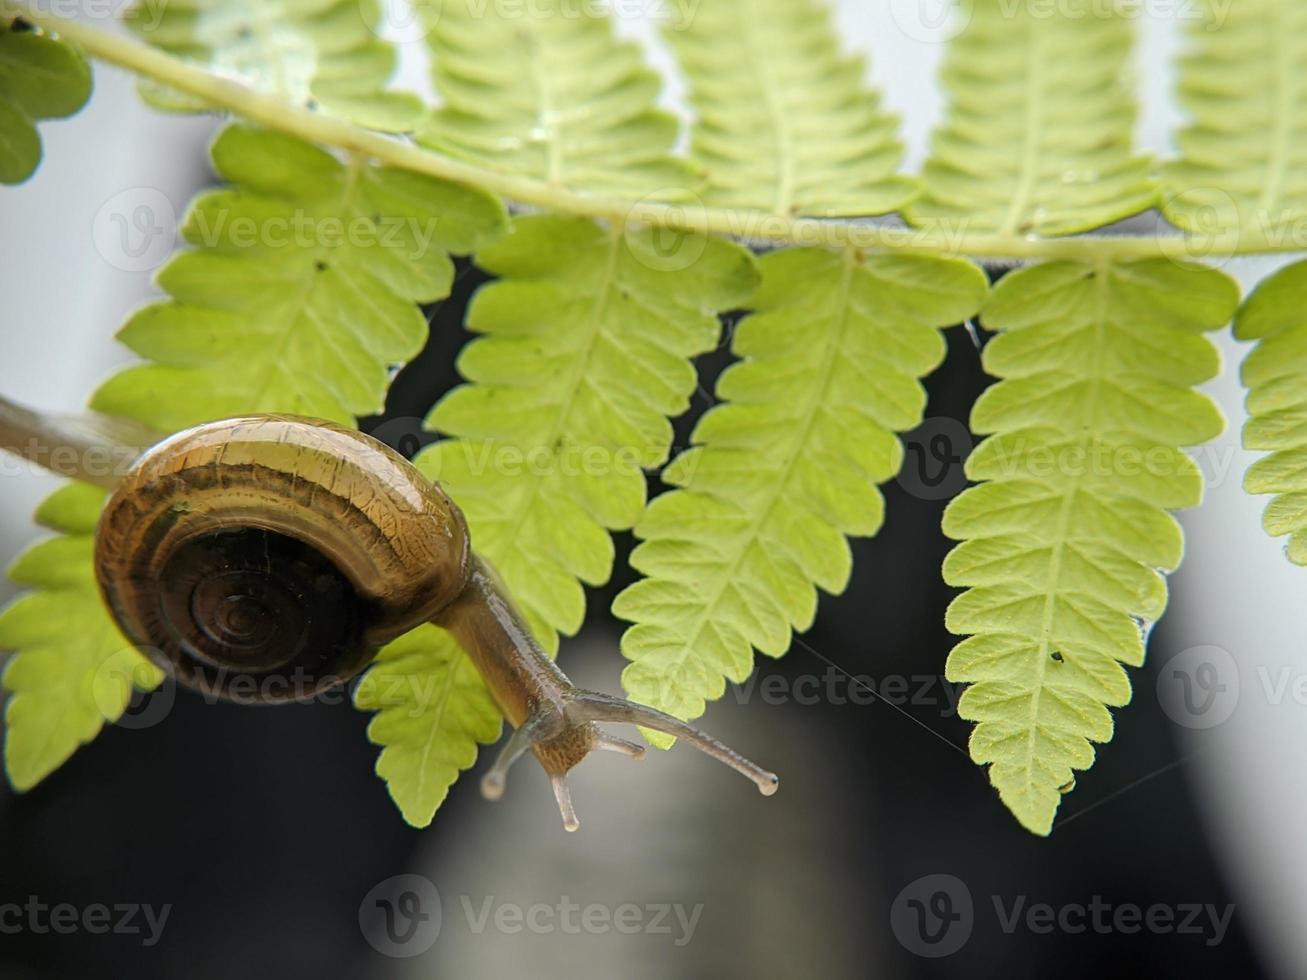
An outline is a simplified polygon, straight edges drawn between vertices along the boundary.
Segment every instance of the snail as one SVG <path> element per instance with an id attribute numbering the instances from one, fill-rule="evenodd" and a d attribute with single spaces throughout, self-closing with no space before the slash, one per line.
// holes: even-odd
<path id="1" fill-rule="evenodd" d="M 530 749 L 550 779 L 566 830 L 579 828 L 565 775 L 591 751 L 604 748 L 642 759 L 645 747 L 601 731 L 597 723 L 636 724 L 677 737 L 746 776 L 767 796 L 776 791 L 778 779 L 702 731 L 654 708 L 575 686 L 540 648 L 491 565 L 473 550 L 465 519 L 456 504 L 400 454 L 368 435 L 321 420 L 283 415 L 248 416 L 202 424 L 165 438 L 98 415 L 59 417 L 35 413 L 0 398 L 0 446 L 65 475 L 97 483 L 112 490 L 95 531 L 95 575 L 108 608 L 125 635 L 179 683 L 231 701 L 266 704 L 303 700 L 359 674 L 383 645 L 426 621 L 447 629 L 466 651 L 513 730 L 481 783 L 487 799 L 502 797 L 509 767 Z M 120 465 L 87 465 L 94 458 Z"/>

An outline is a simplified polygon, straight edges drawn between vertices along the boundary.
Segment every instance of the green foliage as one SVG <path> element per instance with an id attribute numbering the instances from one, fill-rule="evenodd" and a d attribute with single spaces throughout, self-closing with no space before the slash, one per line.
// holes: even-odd
<path id="1" fill-rule="evenodd" d="M 1206 18 L 1192 23 L 1191 50 L 1181 66 L 1181 98 L 1193 121 L 1178 137 L 1182 158 L 1166 166 L 1164 212 L 1173 225 L 1204 236 L 1233 231 L 1278 236 L 1295 235 L 1307 213 L 1307 158 L 1301 150 L 1307 137 L 1307 101 L 1303 97 L 1301 80 L 1307 69 L 1307 6 L 1293 0 L 1242 0 L 1232 5 L 1205 0 Z"/>
<path id="2" fill-rule="evenodd" d="M 709 4 L 696 4 L 686 26 L 665 31 L 691 84 L 691 104 L 697 116 L 691 154 L 708 171 L 709 183 L 702 196 L 708 205 L 789 214 L 830 216 L 879 214 L 901 207 L 915 192 L 915 181 L 896 174 L 903 152 L 895 134 L 898 120 L 881 109 L 878 95 L 863 86 L 864 61 L 841 53 L 831 27 L 829 11 L 813 0 L 719 0 Z"/>
<path id="3" fill-rule="evenodd" d="M 423 105 L 415 95 L 384 90 L 397 62 L 392 46 L 380 38 L 381 6 L 379 0 L 138 0 L 125 14 L 126 23 L 142 38 L 169 53 L 239 79 L 258 90 L 276 94 L 295 104 L 315 107 L 377 129 L 397 131 L 411 130 L 423 113 Z M 185 111 L 204 111 L 204 102 L 157 85 L 146 85 L 142 94 L 157 107 Z"/>
<path id="4" fill-rule="evenodd" d="M 446 0 L 422 7 L 430 19 L 435 84 L 444 103 L 418 138 L 431 148 L 499 170 L 597 194 L 674 196 L 694 180 L 692 169 L 668 155 L 679 129 L 675 118 L 652 108 L 662 81 L 644 65 L 638 46 L 615 40 L 610 23 L 593 5 L 565 0 L 536 0 L 521 4 L 488 3 L 483 0 Z"/>
<path id="5" fill-rule="evenodd" d="M 914 224 L 966 231 L 988 230 L 1015 235 L 1057 235 L 1092 229 L 1144 210 L 1155 204 L 1156 188 L 1149 174 L 1149 160 L 1131 153 L 1131 135 L 1135 114 L 1131 90 L 1120 81 L 1126 75 L 1132 37 L 1132 18 L 1103 4 L 1048 4 L 1035 0 L 976 0 L 966 5 L 967 27 L 949 47 L 942 79 L 950 101 L 946 123 L 933 135 L 931 156 L 922 175 L 924 194 L 905 211 Z"/>
<path id="6" fill-rule="evenodd" d="M 92 86 L 90 70 L 82 56 L 69 44 L 16 22 L 0 19 L 0 183 L 11 184 L 21 183 L 32 175 L 40 162 L 42 150 L 36 126 L 38 120 L 63 118 L 76 113 L 88 100 Z"/>
<path id="7" fill-rule="evenodd" d="M 686 236 L 668 253 L 652 231 L 604 229 L 586 220 L 544 216 L 519 219 L 511 235 L 477 255 L 478 264 L 502 278 L 478 292 L 466 316 L 469 330 L 487 335 L 466 347 L 457 366 L 470 383 L 452 391 L 433 409 L 429 426 L 455 438 L 439 442 L 420 457 L 422 470 L 439 480 L 464 509 L 477 548 L 494 562 L 545 645 L 556 648 L 556 632 L 576 633 L 586 605 L 581 583 L 602 584 L 610 575 L 614 551 L 607 531 L 632 527 L 645 505 L 645 469 L 665 462 L 673 435 L 669 419 L 686 411 L 697 380 L 690 358 L 715 347 L 721 329 L 715 312 L 744 303 L 757 282 L 753 261 L 747 250 L 722 241 Z"/>
<path id="8" fill-rule="evenodd" d="M 69 484 L 48 498 L 37 512 L 36 522 L 60 534 L 28 549 L 8 570 L 14 583 L 36 590 L 17 599 L 0 614 L 0 649 L 20 650 L 7 661 L 2 684 L 10 694 L 6 707 L 5 765 L 11 783 L 17 790 L 29 789 L 66 761 L 79 746 L 93 740 L 104 723 L 118 720 L 130 702 L 133 689 L 148 691 L 162 683 L 163 673 L 143 657 L 118 631 L 102 601 L 92 570 L 93 533 L 105 492 L 83 484 Z"/>
<path id="9" fill-rule="evenodd" d="M 1289 535 L 1285 554 L 1296 564 L 1307 565 L 1307 303 L 1307 263 L 1300 262 L 1283 269 L 1260 284 L 1239 312 L 1234 326 L 1238 339 L 1257 341 L 1257 346 L 1242 362 L 1242 381 L 1249 390 L 1247 400 L 1248 419 L 1242 435 L 1247 449 L 1270 452 L 1251 466 L 1245 477 L 1244 487 L 1249 493 L 1277 495 L 1264 513 L 1264 528 L 1273 536 Z"/>
<path id="10" fill-rule="evenodd" d="M 426 321 L 416 305 L 446 296 L 453 277 L 449 251 L 469 252 L 499 234 L 505 221 L 500 203 L 480 192 L 352 158 L 344 164 L 325 152 L 290 137 L 241 126 L 227 128 L 212 148 L 215 167 L 231 186 L 204 194 L 193 203 L 182 233 L 196 249 L 179 254 L 160 272 L 159 283 L 173 298 L 141 309 L 123 328 L 119 339 L 151 363 L 129 368 L 109 380 L 94 396 L 93 407 L 172 431 L 200 421 L 252 412 L 292 412 L 353 424 L 354 416 L 381 411 L 391 367 L 414 356 L 426 342 Z"/>
<path id="11" fill-rule="evenodd" d="M 696 117 L 688 161 L 672 155 L 679 124 L 655 107 L 661 81 L 592 4 L 446 0 L 418 5 L 427 20 L 440 105 L 418 129 L 427 152 L 296 112 L 286 128 L 341 144 L 338 154 L 243 125 L 226 129 L 212 151 L 225 187 L 200 197 L 184 221 L 187 250 L 159 275 L 169 298 L 135 314 L 120 336 L 147 361 L 109 379 L 94 406 L 166 430 L 244 412 L 299 412 L 346 422 L 380 409 L 392 369 L 420 349 L 427 332 L 419 306 L 447 295 L 457 252 L 501 278 L 476 295 L 466 325 L 481 336 L 458 359 L 466 383 L 439 403 L 428 422 L 447 437 L 419 460 L 466 510 L 477 549 L 496 564 L 546 647 L 582 624 L 586 586 L 609 579 L 615 530 L 636 527 L 635 567 L 647 576 L 617 597 L 631 696 L 690 719 L 752 669 L 754 649 L 778 657 L 814 619 L 819 589 L 839 593 L 850 579 L 848 536 L 875 534 L 884 516 L 877 485 L 896 474 L 903 454 L 896 436 L 922 419 L 922 378 L 944 354 L 939 329 L 976 311 L 988 285 L 973 264 L 936 255 L 976 235 L 1000 255 L 1078 257 L 1009 273 L 985 304 L 986 368 L 1001 379 L 974 407 L 973 428 L 989 437 L 966 463 L 975 485 L 948 507 L 946 581 L 963 589 L 946 620 L 964 639 L 948 658 L 948 677 L 969 684 L 959 710 L 976 725 L 970 749 L 1021 823 L 1041 834 L 1131 692 L 1124 665 L 1138 665 L 1183 547 L 1171 510 L 1198 503 L 1202 477 L 1182 450 L 1219 432 L 1220 414 L 1193 387 L 1216 374 L 1220 358 L 1203 333 L 1227 322 L 1238 293 L 1220 272 L 1137 255 L 1198 254 L 1193 236 L 1213 233 L 1287 250 L 1307 201 L 1301 73 L 1307 68 L 1307 10 L 1292 0 L 1208 0 L 1180 75 L 1189 124 L 1159 186 L 1129 140 L 1137 111 L 1128 84 L 1134 5 L 969 0 L 943 69 L 948 108 L 921 180 L 902 176 L 895 127 L 816 0 L 677 0 L 681 21 L 665 33 L 687 77 Z M 72 485 L 48 500 L 40 519 L 62 533 L 21 557 L 12 574 L 35 590 L 0 615 L 0 646 L 20 649 L 10 664 L 7 761 L 14 785 L 30 787 L 123 710 L 131 691 L 160 679 L 108 622 L 90 574 L 91 533 L 102 493 Z M 386 91 L 395 52 L 377 36 L 377 0 L 139 0 L 127 20 L 155 46 L 285 102 L 403 132 L 425 111 L 412 97 Z M 427 626 L 385 648 L 355 694 L 381 752 L 377 767 L 409 824 L 423 827 L 501 721 L 472 665 L 447 634 Z M 1267 280 L 1239 313 L 1237 335 L 1259 342 L 1246 364 L 1249 447 L 1270 452 L 1247 475 L 1249 490 L 1276 494 L 1265 523 L 1307 565 L 1306 262 Z M 901 211 L 913 225 L 910 258 L 887 228 L 834 221 L 819 227 L 881 239 L 891 251 L 793 248 L 761 259 L 719 239 L 551 214 L 507 221 L 497 199 L 414 172 L 468 172 L 468 164 L 530 204 L 618 216 L 637 200 L 698 198 L 715 211 L 676 211 L 748 238 L 766 221 L 801 245 L 817 223 L 786 220 Z M 75 112 L 90 90 L 85 64 L 66 43 L 0 26 L 0 182 L 25 179 L 40 158 L 34 121 Z M 645 504 L 645 471 L 662 465 L 697 379 L 691 359 L 718 343 L 718 312 L 746 305 L 719 398 L 662 478 L 676 488 Z M 1175 246 L 1133 239 L 1046 242 L 1148 210 L 1163 198 L 1164 215 L 1191 236 Z M 203 104 L 155 83 L 146 92 L 158 105 L 194 110 Z M 209 97 L 228 106 L 268 103 L 221 85 Z M 120 43 L 113 60 L 141 61 Z"/>
<path id="12" fill-rule="evenodd" d="M 734 335 L 732 350 L 745 359 L 721 375 L 716 394 L 726 402 L 704 415 L 693 433 L 694 446 L 663 471 L 663 480 L 680 488 L 655 499 L 635 528 L 642 541 L 631 561 L 646 577 L 618 595 L 612 611 L 636 624 L 623 636 L 622 653 L 631 660 L 622 680 L 631 697 L 687 719 L 701 715 L 705 700 L 722 697 L 726 680 L 744 681 L 753 668 L 752 647 L 775 657 L 787 652 L 792 629 L 807 630 L 815 613 L 817 587 L 838 594 L 848 582 L 851 558 L 845 535 L 874 535 L 883 518 L 883 501 L 875 485 L 896 475 L 903 455 L 895 434 L 920 423 L 926 395 L 918 379 L 938 364 L 946 350 L 938 328 L 974 314 L 987 288 L 983 272 L 961 260 L 796 250 L 772 253 L 761 260 L 763 283 Z M 658 745 L 670 740 L 647 733 Z"/>
<path id="13" fill-rule="evenodd" d="M 1113 722 L 1106 708 L 1127 703 L 1130 688 L 1121 664 L 1140 666 L 1148 626 L 1161 615 L 1167 598 L 1162 572 L 1175 569 L 1182 555 L 1182 532 L 1166 511 L 1198 505 L 1204 488 L 1201 472 L 1181 449 L 1217 436 L 1224 425 L 1215 404 L 1191 387 L 1217 374 L 1220 355 L 1201 333 L 1226 325 L 1239 299 L 1236 285 L 1221 273 L 1200 266 L 1152 260 L 1121 264 L 1049 263 L 1013 272 L 1000 281 L 983 312 L 985 326 L 1002 333 L 984 348 L 984 368 L 1003 380 L 986 391 L 973 410 L 972 429 L 991 434 L 966 461 L 967 476 L 981 483 L 955 498 L 943 518 L 946 535 L 962 541 L 944 562 L 945 580 L 968 589 L 951 604 L 945 621 L 953 633 L 970 635 L 948 657 L 948 679 L 969 684 L 959 704 L 959 715 L 978 723 L 969 744 L 974 761 L 990 766 L 990 780 L 1021 823 L 1035 833 L 1048 834 L 1062 794 L 1073 786 L 1073 771 L 1093 764 L 1093 743 L 1110 740 Z"/>
<path id="14" fill-rule="evenodd" d="M 473 665 L 448 632 L 427 624 L 384 647 L 355 692 L 354 703 L 361 710 L 377 712 L 368 725 L 368 739 L 383 747 L 376 765 L 377 774 L 385 781 L 406 822 L 415 827 L 427 827 L 459 773 L 475 763 L 478 743 L 491 743 L 499 737 L 503 721 Z"/>

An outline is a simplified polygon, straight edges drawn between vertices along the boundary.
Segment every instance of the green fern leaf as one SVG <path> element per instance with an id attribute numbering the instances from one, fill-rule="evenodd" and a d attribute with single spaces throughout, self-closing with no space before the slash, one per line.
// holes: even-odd
<path id="1" fill-rule="evenodd" d="M 1178 138 L 1182 158 L 1166 166 L 1164 213 L 1173 224 L 1189 232 L 1213 235 L 1229 231 L 1260 232 L 1269 236 L 1294 234 L 1307 211 L 1307 159 L 1300 150 L 1307 138 L 1307 97 L 1300 82 L 1307 69 L 1307 7 L 1295 0 L 1242 0 L 1234 5 L 1206 0 L 1204 19 L 1194 21 L 1190 33 L 1192 49 L 1181 65 L 1181 96 L 1194 121 Z"/>
<path id="2" fill-rule="evenodd" d="M 714 348 L 721 329 L 715 312 L 742 304 L 757 283 L 753 260 L 747 251 L 726 241 L 689 237 L 669 257 L 654 232 L 603 228 L 587 220 L 540 216 L 519 219 L 509 237 L 477 254 L 477 263 L 502 278 L 475 295 L 466 326 L 487 336 L 470 344 L 459 358 L 459 370 L 470 382 L 447 395 L 432 412 L 428 425 L 454 438 L 437 443 L 419 458 L 420 468 L 440 482 L 465 511 L 477 549 L 495 564 L 544 644 L 556 648 L 557 632 L 576 633 L 586 608 L 582 583 L 601 585 L 610 575 L 614 551 L 608 530 L 632 527 L 646 502 L 644 470 L 666 460 L 673 433 L 668 418 L 686 411 L 697 380 L 690 357 Z"/>
<path id="3" fill-rule="evenodd" d="M 665 31 L 691 84 L 691 104 L 698 118 L 693 135 L 693 157 L 708 171 L 709 183 L 703 195 L 709 206 L 822 216 L 879 214 L 897 209 L 915 194 L 915 181 L 896 175 L 903 151 L 895 136 L 898 119 L 882 110 L 878 95 L 863 86 L 864 61 L 841 53 L 825 6 L 810 0 L 723 0 L 696 6 L 686 26 Z"/>
<path id="4" fill-rule="evenodd" d="M 475 763 L 478 743 L 491 744 L 501 735 L 502 719 L 482 680 L 452 636 L 435 626 L 422 626 L 384 647 L 355 691 L 354 702 L 358 709 L 377 712 L 368 725 L 368 739 L 382 747 L 376 766 L 377 774 L 385 781 L 406 822 L 415 827 L 427 827 L 461 771 Z"/>
<path id="5" fill-rule="evenodd" d="M 42 150 L 36 126 L 38 120 L 63 118 L 76 113 L 89 99 L 92 84 L 89 66 L 78 52 L 67 43 L 11 21 L 0 21 L 0 183 L 11 184 L 21 183 L 32 175 L 40 162 Z"/>
<path id="6" fill-rule="evenodd" d="M 335 158 L 294 138 L 234 125 L 223 132 L 213 148 L 215 167 L 233 186 L 204 194 L 193 204 L 182 231 L 195 250 L 177 255 L 160 273 L 159 282 L 173 298 L 142 309 L 122 330 L 120 340 L 151 363 L 129 368 L 109 380 L 92 398 L 95 409 L 173 431 L 200 421 L 252 412 L 291 412 L 353 424 L 355 416 L 381 411 L 392 366 L 412 358 L 426 342 L 427 325 L 417 304 L 446 296 L 453 277 L 449 251 L 468 253 L 501 232 L 506 219 L 499 203 L 483 193 L 403 171 Z"/>
<path id="7" fill-rule="evenodd" d="M 1019 270 L 1001 280 L 982 313 L 987 327 L 1002 333 L 984 348 L 985 370 L 1003 380 L 986 391 L 973 410 L 972 429 L 990 435 L 966 461 L 967 476 L 981 484 L 956 497 L 943 518 L 946 535 L 962 541 L 945 560 L 945 581 L 967 589 L 949 607 L 946 624 L 953 633 L 970 635 L 948 657 L 947 678 L 969 684 L 959 704 L 959 715 L 977 723 L 969 748 L 1017 819 L 1034 833 L 1048 834 L 1062 794 L 1095 758 L 1091 743 L 1108 741 L 1114 728 L 1107 707 L 1125 705 L 1131 693 L 1122 665 L 1141 665 L 1147 627 L 1161 615 L 1167 599 L 1162 573 L 1176 568 L 1183 552 L 1180 528 L 1167 511 L 1197 505 L 1202 495 L 1202 474 L 1180 447 L 1197 445 L 1218 435 L 1224 425 L 1216 405 L 1192 388 L 1219 372 L 1219 353 L 1202 334 L 1227 323 L 1238 301 L 1238 287 L 1222 273 L 1200 266 L 1153 260 L 1122 264 L 1051 263 Z"/>
<path id="8" fill-rule="evenodd" d="M 380 37 L 381 5 L 376 0 L 140 0 L 124 14 L 127 24 L 145 40 L 174 55 L 236 78 L 255 88 L 380 130 L 400 132 L 412 129 L 426 109 L 415 95 L 384 90 L 396 66 L 395 50 Z M 142 88 L 146 99 L 161 108 L 185 111 L 206 111 L 206 104 L 178 92 L 155 85 Z"/>
<path id="9" fill-rule="evenodd" d="M 734 335 L 733 351 L 746 359 L 721 375 L 716 394 L 728 402 L 705 414 L 693 433 L 694 446 L 664 470 L 663 480 L 681 488 L 654 499 L 635 529 L 642 542 L 632 555 L 632 564 L 648 577 L 618 595 L 612 611 L 635 623 L 623 637 L 624 685 L 631 697 L 689 720 L 702 714 L 706 700 L 722 697 L 726 680 L 744 681 L 752 669 L 754 648 L 775 657 L 789 649 L 792 629 L 805 630 L 813 623 L 818 587 L 835 594 L 847 585 L 851 558 L 845 535 L 874 535 L 882 521 L 883 501 L 875 485 L 896 475 L 903 453 L 895 434 L 920 423 L 926 395 L 918 380 L 940 362 L 946 349 L 938 328 L 974 314 L 987 288 L 982 271 L 962 260 L 799 250 L 773 253 L 761 259 L 762 286 Z M 670 740 L 647 733 L 658 745 Z"/>
<path id="10" fill-rule="evenodd" d="M 1254 463 L 1245 475 L 1244 486 L 1249 493 L 1277 495 L 1265 512 L 1263 525 L 1271 536 L 1289 535 L 1285 554 L 1296 564 L 1307 565 L 1307 311 L 1302 300 L 1307 294 L 1307 263 L 1301 262 L 1282 269 L 1259 285 L 1236 316 L 1235 329 L 1237 338 L 1259 342 L 1242 364 L 1242 379 L 1249 392 L 1246 400 L 1249 417 L 1242 435 L 1247 449 L 1269 451 L 1268 455 Z"/>
<path id="11" fill-rule="evenodd" d="M 10 694 L 6 708 L 5 764 L 10 781 L 18 791 L 29 789 L 66 761 L 79 746 L 94 739 L 104 723 L 117 721 L 130 703 L 133 689 L 148 691 L 162 683 L 163 675 L 120 634 L 104 606 L 92 572 L 93 535 L 105 492 L 84 484 L 68 484 L 49 497 L 37 512 L 36 521 L 60 534 L 34 546 L 18 558 L 8 572 L 15 583 L 37 590 L 19 597 L 0 614 L 0 649 L 18 650 L 6 664 L 2 684 Z"/>
<path id="12" fill-rule="evenodd" d="M 951 105 L 945 125 L 933 135 L 931 156 L 923 173 L 924 194 L 905 211 L 911 223 L 962 231 L 1057 235 L 1092 229 L 1153 207 L 1157 195 L 1146 158 L 1131 153 L 1131 133 L 1135 115 L 1127 68 L 1132 39 L 1132 18 L 1108 5 L 1049 5 L 1036 0 L 976 0 L 965 5 L 969 23 L 950 45 L 942 78 Z"/>
<path id="13" fill-rule="evenodd" d="M 419 137 L 420 142 L 441 152 L 506 172 L 593 193 L 620 196 L 671 195 L 696 181 L 688 165 L 667 155 L 679 131 L 676 118 L 652 108 L 662 81 L 644 65 L 638 46 L 614 39 L 610 22 L 594 5 L 560 0 L 536 0 L 522 5 L 486 3 L 481 0 L 445 0 L 425 9 L 430 19 L 436 86 L 444 102 Z"/>

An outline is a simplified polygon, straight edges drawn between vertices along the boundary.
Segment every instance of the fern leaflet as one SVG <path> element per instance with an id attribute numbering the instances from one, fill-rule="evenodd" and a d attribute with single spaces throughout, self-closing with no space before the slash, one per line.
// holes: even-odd
<path id="1" fill-rule="evenodd" d="M 21 183 L 32 175 L 40 162 L 42 149 L 35 122 L 40 120 L 64 118 L 77 112 L 89 98 L 92 84 L 89 66 L 72 45 L 12 20 L 0 19 L 0 183 L 11 184 Z"/>
<path id="2" fill-rule="evenodd" d="M 1178 136 L 1182 157 L 1165 168 L 1165 214 L 1172 223 L 1189 232 L 1212 235 L 1229 231 L 1257 231 L 1269 237 L 1292 235 L 1307 212 L 1307 159 L 1301 149 L 1307 139 L 1307 95 L 1301 81 L 1307 69 L 1307 7 L 1292 0 L 1249 0 L 1219 6 L 1208 0 L 1205 19 L 1196 22 L 1191 33 L 1192 49 L 1181 65 L 1181 98 L 1194 122 Z"/>
<path id="3" fill-rule="evenodd" d="M 426 12 L 431 20 L 435 82 L 444 102 L 418 139 L 435 150 L 501 170 L 588 192 L 619 196 L 672 195 L 695 181 L 691 168 L 667 155 L 679 128 L 675 118 L 652 108 L 662 80 L 644 65 L 638 46 L 615 40 L 608 18 L 589 5 L 560 0 L 538 0 L 518 6 L 471 0 L 445 0 Z"/>
<path id="4" fill-rule="evenodd" d="M 915 194 L 915 181 L 895 174 L 903 153 L 895 134 L 897 119 L 881 109 L 878 95 L 863 86 L 864 61 L 841 54 L 831 27 L 829 12 L 812 0 L 721 0 L 696 8 L 687 28 L 666 32 L 691 83 L 691 104 L 698 118 L 693 135 L 693 157 L 708 170 L 709 182 L 703 196 L 709 206 L 822 216 L 879 214 L 897 209 Z"/>
<path id="5" fill-rule="evenodd" d="M 29 789 L 68 759 L 79 746 L 94 739 L 105 721 L 116 722 L 127 708 L 134 689 L 148 691 L 162 683 L 163 674 L 121 636 L 106 610 L 92 571 L 93 536 L 105 491 L 76 482 L 59 489 L 40 506 L 35 520 L 60 535 L 36 544 L 17 559 L 8 572 L 15 583 L 36 590 L 18 598 L 0 613 L 0 648 L 21 651 L 10 658 L 4 670 L 3 686 L 10 694 L 6 707 L 5 765 L 11 783 L 17 790 Z"/>
<path id="6" fill-rule="evenodd" d="M 945 560 L 946 582 L 968 588 L 948 608 L 947 627 L 968 637 L 948 657 L 947 677 L 969 685 L 959 704 L 959 715 L 977 723 L 970 749 L 1018 820 L 1034 833 L 1047 834 L 1062 795 L 1073 786 L 1073 771 L 1092 765 L 1093 743 L 1110 740 L 1113 722 L 1106 708 L 1127 703 L 1130 688 L 1121 664 L 1140 666 L 1147 627 L 1161 615 L 1167 598 L 1162 572 L 1176 568 L 1183 552 L 1180 528 L 1167 511 L 1199 503 L 1203 476 L 1182 449 L 1216 437 L 1224 425 L 1216 406 L 1192 387 L 1219 372 L 1219 354 L 1202 333 L 1225 325 L 1238 302 L 1237 286 L 1224 275 L 1205 267 L 1153 260 L 1122 264 L 1050 263 L 1013 272 L 1000 281 L 982 314 L 987 327 L 1002 332 L 984 348 L 985 370 L 1003 380 L 986 391 L 973 410 L 972 429 L 991 434 L 966 461 L 968 478 L 982 482 L 954 499 L 944 517 L 945 534 L 962 541 Z"/>
<path id="7" fill-rule="evenodd" d="M 170 432 L 201 421 L 252 412 L 291 412 L 353 424 L 355 416 L 381 411 L 391 366 L 413 357 L 426 341 L 426 322 L 416 304 L 445 297 L 453 276 L 448 251 L 469 252 L 501 231 L 505 218 L 498 202 L 480 192 L 357 160 L 341 163 L 327 153 L 289 137 L 236 125 L 225 130 L 212 149 L 216 168 L 233 186 L 203 194 L 192 206 L 182 232 L 197 249 L 177 255 L 158 276 L 172 298 L 143 309 L 121 330 L 120 340 L 151 362 L 124 370 L 99 389 L 91 404 L 104 413 L 134 418 Z"/>
<path id="8" fill-rule="evenodd" d="M 774 253 L 761 259 L 762 286 L 734 335 L 733 351 L 745 359 L 722 374 L 716 392 L 727 403 L 709 411 L 694 430 L 694 446 L 664 470 L 663 480 L 681 488 L 654 499 L 635 529 L 642 542 L 632 555 L 632 564 L 647 576 L 618 595 L 612 611 L 635 623 L 623 637 L 622 652 L 631 660 L 622 677 L 630 697 L 690 720 L 702 714 L 706 700 L 722 697 L 726 679 L 744 681 L 752 669 L 754 648 L 774 657 L 788 650 L 792 629 L 808 629 L 816 609 L 816 585 L 833 594 L 843 590 L 850 574 L 850 554 L 844 535 L 873 535 L 882 523 L 883 501 L 875 486 L 897 473 L 903 454 L 895 434 L 919 424 L 926 397 L 918 379 L 938 364 L 946 350 L 938 328 L 974 314 L 987 287 L 982 271 L 961 260 L 795 250 Z M 657 745 L 671 744 L 666 737 L 646 733 Z"/>
<path id="9" fill-rule="evenodd" d="M 1157 193 L 1146 158 L 1131 153 L 1131 132 L 1135 115 L 1130 87 L 1123 83 L 1132 41 L 1130 18 L 1110 5 L 1049 5 L 1036 0 L 975 0 L 965 5 L 969 19 L 966 29 L 950 44 L 942 78 L 951 105 L 946 123 L 932 137 L 932 154 L 923 171 L 924 194 L 905 211 L 912 224 L 968 231 L 987 230 L 1015 235 L 1066 234 L 1091 229 L 1145 210 L 1154 204 Z"/>
<path id="10" fill-rule="evenodd" d="M 383 648 L 355 692 L 354 703 L 358 709 L 377 712 L 368 725 L 368 739 L 382 747 L 376 767 L 406 821 L 414 827 L 427 827 L 459 773 L 475 763 L 478 743 L 489 743 L 498 739 L 503 721 L 484 684 L 457 642 L 445 631 L 431 625 L 422 626 Z"/>
<path id="11" fill-rule="evenodd" d="M 1249 390 L 1246 403 L 1249 416 L 1242 435 L 1247 449 L 1269 451 L 1268 455 L 1254 463 L 1245 475 L 1244 487 L 1249 493 L 1277 495 L 1264 513 L 1264 528 L 1273 536 L 1289 535 L 1285 554 L 1296 564 L 1307 565 L 1307 360 L 1307 312 L 1302 301 L 1307 292 L 1307 263 L 1298 263 L 1281 270 L 1258 286 L 1237 315 L 1235 329 L 1237 338 L 1259 342 L 1242 364 L 1242 381 Z"/>
<path id="12" fill-rule="evenodd" d="M 139 0 L 125 14 L 125 22 L 144 40 L 174 55 L 236 77 L 254 88 L 385 131 L 411 130 L 425 110 L 422 102 L 412 94 L 384 90 L 397 64 L 394 48 L 380 37 L 381 6 L 378 0 Z M 143 87 L 143 95 L 158 107 L 184 111 L 205 111 L 207 105 L 184 94 L 154 85 Z"/>
<path id="13" fill-rule="evenodd" d="M 610 576 L 614 548 L 606 531 L 633 526 L 645 503 L 644 469 L 665 461 L 673 434 L 668 418 L 686 411 L 697 379 L 690 358 L 715 346 L 720 329 L 715 311 L 742 304 L 756 283 L 753 262 L 747 250 L 720 240 L 684 239 L 680 246 L 698 257 L 683 269 L 677 261 L 669 269 L 651 232 L 604 228 L 585 220 L 541 216 L 519 219 L 511 236 L 477 254 L 478 264 L 503 278 L 478 292 L 467 315 L 468 328 L 488 336 L 469 345 L 459 359 L 459 370 L 471 383 L 453 391 L 432 411 L 429 426 L 456 438 L 437 443 L 419 458 L 423 470 L 443 484 L 464 510 L 478 549 L 495 563 L 539 635 L 552 649 L 557 631 L 572 634 L 581 626 L 585 605 L 581 583 L 600 585 Z"/>

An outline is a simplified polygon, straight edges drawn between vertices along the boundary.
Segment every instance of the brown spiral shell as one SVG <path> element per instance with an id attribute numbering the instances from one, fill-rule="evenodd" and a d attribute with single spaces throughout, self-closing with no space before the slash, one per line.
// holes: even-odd
<path id="1" fill-rule="evenodd" d="M 191 428 L 146 450 L 110 497 L 97 528 L 95 572 L 108 606 L 127 637 L 181 682 L 216 696 L 247 703 L 274 703 L 307 698 L 358 673 L 383 644 L 427 620 L 459 596 L 467 580 L 470 554 L 465 520 L 455 504 L 400 455 L 368 436 L 325 421 L 288 416 L 259 416 L 220 421 Z"/>

